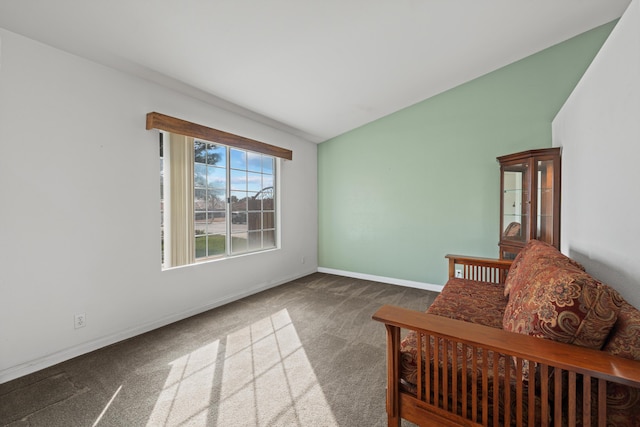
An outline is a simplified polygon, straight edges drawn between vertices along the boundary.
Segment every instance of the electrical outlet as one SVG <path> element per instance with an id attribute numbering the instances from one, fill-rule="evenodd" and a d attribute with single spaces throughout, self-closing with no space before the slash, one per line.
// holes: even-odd
<path id="1" fill-rule="evenodd" d="M 458 278 L 463 278 L 463 274 L 462 270 L 456 270 L 455 273 L 455 277 Z"/>
<path id="2" fill-rule="evenodd" d="M 302 256 L 301 259 L 301 264 L 305 264 L 306 260 L 306 257 Z"/>
<path id="3" fill-rule="evenodd" d="M 86 318 L 84 313 L 80 314 L 76 314 L 74 317 L 74 325 L 75 329 L 82 328 L 86 326 Z"/>

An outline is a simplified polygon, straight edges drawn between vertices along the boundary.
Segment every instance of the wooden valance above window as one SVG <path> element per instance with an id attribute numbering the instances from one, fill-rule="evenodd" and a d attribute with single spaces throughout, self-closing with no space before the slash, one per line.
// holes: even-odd
<path id="1" fill-rule="evenodd" d="M 146 122 L 146 130 L 156 129 L 187 136 L 212 142 L 256 152 L 289 160 L 292 160 L 292 151 L 286 149 L 261 142 L 201 125 L 176 118 L 155 112 L 147 113 Z"/>

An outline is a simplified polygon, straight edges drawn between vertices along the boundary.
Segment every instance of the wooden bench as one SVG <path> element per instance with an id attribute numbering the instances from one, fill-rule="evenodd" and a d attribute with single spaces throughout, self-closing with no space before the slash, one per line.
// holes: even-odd
<path id="1" fill-rule="evenodd" d="M 389 426 L 399 426 L 402 418 L 421 426 L 467 426 L 510 425 L 575 426 L 640 425 L 640 408 L 628 410 L 612 409 L 611 395 L 623 390 L 640 397 L 640 361 L 621 357 L 602 351 L 507 331 L 498 328 L 387 305 L 380 308 L 373 316 L 374 320 L 384 323 L 387 337 L 387 397 L 386 406 Z M 454 280 L 455 270 L 462 270 L 464 278 L 471 290 L 475 284 L 488 283 L 503 287 L 512 261 L 448 255 L 450 281 Z M 415 384 L 407 385 L 401 342 L 403 329 L 415 335 L 415 361 L 422 361 L 414 379 Z M 527 366 L 535 371 L 535 375 L 526 375 Z"/>

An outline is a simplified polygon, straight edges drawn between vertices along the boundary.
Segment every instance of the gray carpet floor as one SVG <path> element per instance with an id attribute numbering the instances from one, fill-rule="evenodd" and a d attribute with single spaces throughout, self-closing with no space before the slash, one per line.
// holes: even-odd
<path id="1" fill-rule="evenodd" d="M 370 319 L 372 315 L 381 305 L 391 304 L 424 311 L 437 295 L 433 292 L 319 273 L 308 276 L 26 376 L 0 385 L 0 424 L 14 427 L 59 426 L 352 426 L 374 427 L 386 425 L 385 402 L 385 331 L 383 325 Z"/>

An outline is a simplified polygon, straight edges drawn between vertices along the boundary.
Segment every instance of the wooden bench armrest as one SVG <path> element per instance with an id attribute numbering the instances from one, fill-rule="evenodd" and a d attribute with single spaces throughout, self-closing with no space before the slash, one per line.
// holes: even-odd
<path id="1" fill-rule="evenodd" d="M 634 387 L 640 387 L 640 362 L 611 355 L 606 352 L 505 331 L 499 329 L 393 306 L 384 305 L 373 316 L 374 320 L 384 323 L 387 327 L 407 329 L 449 339 L 509 356 L 513 356 L 559 368 Z"/>
<path id="2" fill-rule="evenodd" d="M 469 280 L 480 281 L 503 284 L 512 262 L 511 260 L 505 260 L 490 258 L 474 257 L 449 254 L 445 256 L 449 261 L 449 278 L 455 277 L 456 271 L 462 271 L 462 278 Z M 458 265 L 459 269 L 456 268 Z"/>

